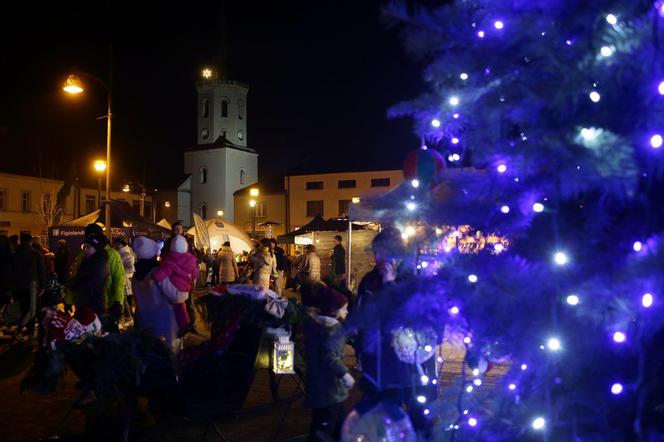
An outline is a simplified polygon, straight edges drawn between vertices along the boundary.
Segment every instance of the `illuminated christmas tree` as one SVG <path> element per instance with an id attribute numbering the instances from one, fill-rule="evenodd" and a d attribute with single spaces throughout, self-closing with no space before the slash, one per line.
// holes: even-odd
<path id="1" fill-rule="evenodd" d="M 391 116 L 411 116 L 427 150 L 443 154 L 448 170 L 432 178 L 420 159 L 408 174 L 410 190 L 404 192 L 393 220 L 418 248 L 420 274 L 447 304 L 449 314 L 440 321 L 464 333 L 469 369 L 459 383 L 444 390 L 436 410 L 442 425 L 437 437 L 453 440 L 660 440 L 664 435 L 664 250 L 661 233 L 664 226 L 664 147 L 664 2 L 637 0 L 458 0 L 436 7 L 414 7 L 398 2 L 385 7 L 393 25 L 402 31 L 407 51 L 423 64 L 429 93 L 391 109 Z M 493 387 L 482 385 L 483 376 L 498 359 L 509 367 Z M 472 253 L 459 253 L 461 247 L 449 247 L 449 241 L 467 245 Z"/>

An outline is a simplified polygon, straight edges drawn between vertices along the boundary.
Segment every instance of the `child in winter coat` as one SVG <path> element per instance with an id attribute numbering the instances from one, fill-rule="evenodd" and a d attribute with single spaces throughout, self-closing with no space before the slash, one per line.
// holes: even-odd
<path id="1" fill-rule="evenodd" d="M 303 302 L 307 308 L 307 319 L 304 332 L 306 347 L 305 406 L 313 409 L 309 433 L 308 442 L 317 441 L 338 440 L 343 417 L 343 403 L 348 397 L 349 391 L 355 382 L 343 362 L 343 354 L 346 341 L 346 334 L 341 323 L 348 314 L 348 299 L 338 292 L 319 283 L 313 283 L 309 294 Z"/>
<path id="2" fill-rule="evenodd" d="M 182 235 L 177 235 L 172 239 L 169 253 L 161 262 L 160 266 L 153 274 L 153 278 L 160 286 L 163 284 L 170 284 L 175 287 L 178 292 L 190 292 L 193 290 L 195 281 L 198 275 L 198 266 L 196 257 L 188 252 L 188 245 L 186 240 Z M 180 332 L 180 336 L 184 334 L 191 322 L 184 302 L 176 304 L 172 304 Z"/>

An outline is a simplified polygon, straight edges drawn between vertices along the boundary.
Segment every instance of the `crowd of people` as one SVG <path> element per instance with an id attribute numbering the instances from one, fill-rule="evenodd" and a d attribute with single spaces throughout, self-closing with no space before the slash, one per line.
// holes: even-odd
<path id="1" fill-rule="evenodd" d="M 289 257 L 275 239 L 261 239 L 239 262 L 228 241 L 207 255 L 194 247 L 193 238 L 185 237 L 183 225 L 175 222 L 169 239 L 162 243 L 143 236 L 136 237 L 130 245 L 127 238 L 116 238 L 111 245 L 99 224 L 86 226 L 80 254 L 70 256 L 66 241 L 61 240 L 54 254 L 42 245 L 39 237 L 23 234 L 16 238 L 0 237 L 0 291 L 3 306 L 13 301 L 21 308 L 17 336 L 33 337 L 38 323 L 39 294 L 48 286 L 59 285 L 65 287 L 63 314 L 95 312 L 104 331 L 117 332 L 132 325 L 160 337 L 176 353 L 182 348 L 184 335 L 196 331 L 192 294 L 197 285 L 249 283 L 282 294 L 286 288 L 296 289 L 306 312 L 304 325 L 306 370 L 305 383 L 305 406 L 313 409 L 309 441 L 337 439 L 344 416 L 343 404 L 356 381 L 343 361 L 345 345 L 352 344 L 359 362 L 356 368 L 363 373 L 360 386 L 369 402 L 388 399 L 412 411 L 411 420 L 420 429 L 427 427 L 418 404 L 412 402 L 412 367 L 396 358 L 390 343 L 391 333 L 378 327 L 372 336 L 352 325 L 352 312 L 370 307 L 381 295 L 381 291 L 408 275 L 402 259 L 405 253 L 400 233 L 394 229 L 386 229 L 377 235 L 372 243 L 376 266 L 362 280 L 356 297 L 346 287 L 345 251 L 341 236 L 334 237 L 334 248 L 329 251 L 330 269 L 321 277 L 321 260 L 314 245 L 307 245 L 302 253 Z M 349 324 L 342 324 L 351 311 Z"/>

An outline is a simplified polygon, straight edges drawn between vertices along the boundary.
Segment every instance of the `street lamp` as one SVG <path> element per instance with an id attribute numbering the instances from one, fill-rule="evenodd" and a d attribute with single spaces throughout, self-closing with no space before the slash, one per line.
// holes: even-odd
<path id="1" fill-rule="evenodd" d="M 224 213 L 224 211 L 222 210 L 218 210 L 217 213 L 217 217 L 219 218 L 223 217 Z"/>
<path id="2" fill-rule="evenodd" d="M 97 82 L 104 87 L 107 93 L 107 112 L 106 116 L 107 122 L 107 129 L 106 164 L 105 168 L 106 176 L 106 200 L 105 215 L 106 233 L 109 239 L 112 240 L 111 227 L 111 212 L 110 208 L 111 194 L 111 134 L 112 106 L 112 88 L 110 82 L 108 83 L 93 75 L 83 72 L 78 72 L 69 74 L 63 86 L 63 90 L 70 94 L 81 94 L 84 90 L 80 77 L 81 76 L 85 77 Z"/>
<path id="3" fill-rule="evenodd" d="M 256 199 L 259 195 L 259 189 L 255 187 L 251 188 L 249 192 L 251 197 L 249 204 L 252 209 L 252 239 L 256 239 L 256 218 L 257 206 L 256 208 L 257 203 Z"/>
<path id="4" fill-rule="evenodd" d="M 256 200 L 252 199 L 248 202 L 252 210 L 252 239 L 256 239 Z"/>
<path id="5" fill-rule="evenodd" d="M 128 194 L 131 190 L 131 185 L 139 188 L 141 192 L 140 207 L 140 213 L 139 211 L 140 216 L 144 216 L 145 197 L 147 192 L 145 187 L 143 184 L 136 182 L 130 181 L 123 185 L 122 191 Z"/>
<path id="6" fill-rule="evenodd" d="M 106 162 L 103 160 L 96 160 L 93 164 L 94 168 L 98 175 L 98 195 L 97 193 L 98 208 L 101 208 L 101 184 L 102 176 L 106 169 Z"/>

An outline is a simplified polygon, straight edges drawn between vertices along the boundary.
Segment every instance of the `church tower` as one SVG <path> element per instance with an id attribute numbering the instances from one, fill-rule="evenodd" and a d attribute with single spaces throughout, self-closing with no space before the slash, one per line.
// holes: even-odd
<path id="1" fill-rule="evenodd" d="M 257 181 L 258 177 L 257 166 L 258 153 L 247 144 L 247 103 L 248 85 L 218 76 L 212 69 L 206 68 L 201 73 L 201 79 L 196 83 L 197 97 L 196 108 L 197 122 L 196 145 L 185 150 L 185 173 L 190 175 L 178 189 L 178 217 L 186 224 L 192 224 L 191 211 L 195 212 L 205 219 L 216 218 L 219 211 L 224 211 L 223 218 L 233 223 L 234 211 L 233 193 Z"/>

